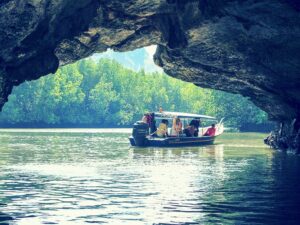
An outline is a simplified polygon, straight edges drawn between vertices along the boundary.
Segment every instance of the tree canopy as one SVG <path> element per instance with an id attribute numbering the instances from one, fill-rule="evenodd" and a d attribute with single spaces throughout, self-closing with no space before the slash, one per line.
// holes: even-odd
<path id="1" fill-rule="evenodd" d="M 30 124 L 34 126 L 41 124 L 52 126 L 59 126 L 63 125 L 76 126 L 114 127 L 119 126 L 129 126 L 141 117 L 144 112 L 155 111 L 161 106 L 168 111 L 178 111 L 203 114 L 219 117 L 225 117 L 226 125 L 238 128 L 246 123 L 259 124 L 267 121 L 266 114 L 245 98 L 240 96 L 214 90 L 200 88 L 191 83 L 187 83 L 157 72 L 147 74 L 144 70 L 136 71 L 128 69 L 111 59 L 102 59 L 98 60 L 86 59 L 73 64 L 62 67 L 55 73 L 34 81 L 26 82 L 15 88 L 9 98 L 9 102 L 4 107 L 0 115 L 0 124 Z"/>

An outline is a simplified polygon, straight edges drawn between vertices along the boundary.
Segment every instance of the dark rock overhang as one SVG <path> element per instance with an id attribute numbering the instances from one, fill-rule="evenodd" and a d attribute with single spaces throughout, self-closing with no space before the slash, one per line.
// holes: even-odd
<path id="1" fill-rule="evenodd" d="M 4 104 L 14 85 L 18 85 L 26 80 L 36 79 L 44 75 L 55 72 L 59 66 L 73 62 L 97 52 L 102 52 L 110 48 L 119 51 L 126 51 L 154 44 L 159 45 L 154 58 L 157 65 L 162 67 L 168 75 L 193 83 L 199 86 L 241 94 L 247 97 L 263 110 L 267 112 L 271 119 L 279 121 L 291 120 L 300 116 L 300 9 L 298 1 L 248 0 L 243 1 L 223 0 L 210 1 L 206 0 L 121 0 L 60 0 L 56 1 L 44 0 L 4 0 L 0 4 L 0 109 Z"/>

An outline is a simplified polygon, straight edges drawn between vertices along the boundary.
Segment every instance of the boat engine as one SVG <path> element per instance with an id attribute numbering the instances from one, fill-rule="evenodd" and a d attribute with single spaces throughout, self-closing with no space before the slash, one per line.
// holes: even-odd
<path id="1" fill-rule="evenodd" d="M 137 121 L 133 126 L 133 128 L 132 135 L 136 146 L 145 146 L 146 144 L 146 135 L 148 135 L 149 131 L 149 125 L 141 121 Z"/>

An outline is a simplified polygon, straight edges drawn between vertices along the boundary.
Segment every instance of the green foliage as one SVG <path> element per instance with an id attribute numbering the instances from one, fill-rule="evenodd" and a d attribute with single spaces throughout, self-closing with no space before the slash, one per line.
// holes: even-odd
<path id="1" fill-rule="evenodd" d="M 212 96 L 213 94 L 213 102 L 215 106 L 213 114 L 218 117 L 225 117 L 226 125 L 229 126 L 238 128 L 246 123 L 258 124 L 267 122 L 267 117 L 266 113 L 261 110 L 248 100 L 240 95 L 229 94 L 219 91 L 213 91 Z"/>
<path id="2" fill-rule="evenodd" d="M 213 90 L 199 88 L 192 84 L 181 81 L 159 73 L 146 74 L 143 70 L 136 72 L 125 68 L 113 60 L 101 59 L 96 62 L 90 58 L 59 69 L 55 74 L 43 77 L 36 81 L 27 82 L 14 89 L 0 116 L 0 123 L 27 123 L 35 125 L 41 124 L 52 125 L 111 126 L 130 125 L 141 117 L 144 112 L 157 110 L 160 105 L 166 110 L 187 112 L 204 114 L 226 118 L 227 125 L 237 127 L 246 123 L 260 123 L 266 121 L 266 114 L 256 107 L 246 99 L 240 96 Z"/>

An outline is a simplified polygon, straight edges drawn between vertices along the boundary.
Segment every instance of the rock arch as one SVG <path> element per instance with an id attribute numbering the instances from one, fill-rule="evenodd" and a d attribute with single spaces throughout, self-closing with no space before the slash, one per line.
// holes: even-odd
<path id="1" fill-rule="evenodd" d="M 289 148 L 299 148 L 299 129 L 296 125 L 300 119 L 300 7 L 297 0 L 264 0 L 260 1 L 250 0 L 241 1 L 235 0 L 219 0 L 215 1 L 203 0 L 110 0 L 59 0 L 55 1 L 45 0 L 3 0 L 0 5 L 0 109 L 5 104 L 13 86 L 56 71 L 59 66 L 67 64 L 88 56 L 95 52 L 102 52 L 109 48 L 119 51 L 126 51 L 154 44 L 158 45 L 154 60 L 168 75 L 192 82 L 199 86 L 217 89 L 246 96 L 269 115 L 270 119 L 281 122 L 281 132 L 276 132 L 274 146 L 283 148 L 283 144 L 278 144 L 283 132 L 286 139 L 287 135 L 291 140 L 280 140 Z"/>

